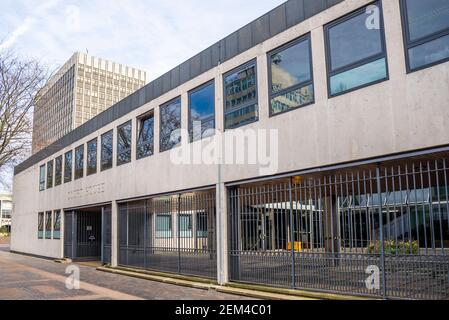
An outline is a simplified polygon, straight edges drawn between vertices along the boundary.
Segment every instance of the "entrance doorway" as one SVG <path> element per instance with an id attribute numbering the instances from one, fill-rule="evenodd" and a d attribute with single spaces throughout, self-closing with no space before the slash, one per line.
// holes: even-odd
<path id="1" fill-rule="evenodd" d="M 110 206 L 101 206 L 71 210 L 65 210 L 64 237 L 64 257 L 77 261 L 100 261 L 104 263 L 110 263 L 111 220 L 110 216 L 111 212 Z"/>

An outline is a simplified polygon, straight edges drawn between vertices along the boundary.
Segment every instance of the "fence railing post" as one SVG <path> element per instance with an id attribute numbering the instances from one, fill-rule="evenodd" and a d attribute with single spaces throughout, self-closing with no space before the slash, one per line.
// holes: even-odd
<path id="1" fill-rule="evenodd" d="M 382 273 L 382 296 L 384 299 L 387 297 L 386 282 L 385 258 L 385 253 L 384 232 L 383 215 L 383 211 L 382 213 L 383 207 L 382 194 L 381 185 L 380 166 L 378 165 L 376 169 L 377 190 L 379 197 L 379 229 L 380 235 L 379 233 L 380 243 L 380 255 L 381 253 L 380 260 Z"/>
<path id="2" fill-rule="evenodd" d="M 181 199 L 181 195 L 179 193 L 177 200 L 177 238 L 178 256 L 178 274 L 182 273 L 181 272 L 181 259 L 180 240 L 180 226 L 181 226 L 180 222 L 180 218 L 181 202 L 180 204 Z"/>
<path id="3" fill-rule="evenodd" d="M 291 257 L 292 267 L 292 289 L 295 289 L 296 285 L 296 280 L 295 259 L 295 247 L 294 228 L 293 209 L 293 205 L 292 184 L 292 179 L 294 178 L 290 178 L 289 181 L 289 193 L 290 213 L 290 231 L 291 247 L 291 251 L 292 259 Z"/>

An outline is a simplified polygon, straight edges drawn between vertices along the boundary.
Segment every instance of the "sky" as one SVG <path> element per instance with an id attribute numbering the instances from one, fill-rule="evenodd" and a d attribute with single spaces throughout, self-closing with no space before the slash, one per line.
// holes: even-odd
<path id="1" fill-rule="evenodd" d="M 147 80 L 151 81 L 243 26 L 284 2 L 284 0 L 122 0 L 1 0 L 0 21 L 0 48 L 10 47 L 26 56 L 37 58 L 51 68 L 56 68 L 64 64 L 75 51 L 88 52 L 93 55 L 136 67 L 147 71 Z"/>
<path id="2" fill-rule="evenodd" d="M 284 2 L 284 0 L 65 0 L 1 0 L 0 21 L 0 49 L 11 49 L 24 58 L 35 58 L 50 69 L 54 70 L 63 65 L 75 51 L 88 52 L 92 55 L 135 67 L 147 71 L 147 82 L 155 79 L 208 47 Z M 10 177 L 13 173 L 2 171 L 0 175 Z M 0 192 L 7 191 L 0 184 Z"/>

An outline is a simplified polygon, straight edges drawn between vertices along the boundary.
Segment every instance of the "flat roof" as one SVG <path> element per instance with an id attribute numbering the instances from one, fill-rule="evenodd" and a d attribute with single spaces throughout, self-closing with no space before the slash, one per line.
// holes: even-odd
<path id="1" fill-rule="evenodd" d="M 35 154 L 14 168 L 14 175 L 18 174 L 56 153 L 138 108 L 219 65 L 219 64 L 229 60 L 255 46 L 345 0 L 289 0 L 216 43 L 158 78 L 69 133 L 54 143 Z"/>

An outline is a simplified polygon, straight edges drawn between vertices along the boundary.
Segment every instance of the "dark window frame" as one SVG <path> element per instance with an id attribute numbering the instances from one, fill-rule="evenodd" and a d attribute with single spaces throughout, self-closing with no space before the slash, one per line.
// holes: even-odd
<path id="1" fill-rule="evenodd" d="M 55 176 L 54 180 L 55 187 L 62 185 L 63 181 L 63 156 L 61 155 L 56 158 L 55 159 Z M 58 163 L 60 163 L 60 171 L 58 171 Z"/>
<path id="2" fill-rule="evenodd" d="M 100 168 L 101 172 L 109 170 L 113 168 L 114 150 L 113 151 L 114 141 L 114 131 L 113 129 L 101 135 L 100 144 L 101 142 L 100 153 Z M 111 162 L 110 166 L 109 163 L 107 166 L 103 165 L 103 155 L 103 143 L 104 137 L 109 136 L 107 135 L 111 135 L 112 136 L 111 145 L 111 157 L 106 160 L 108 160 L 112 161 Z"/>
<path id="3" fill-rule="evenodd" d="M 53 239 L 56 240 L 60 240 L 61 238 L 61 230 L 62 214 L 61 210 L 56 210 L 54 211 L 53 212 L 52 224 L 53 226 Z M 58 215 L 59 219 L 55 219 Z M 59 232 L 59 234 L 56 234 L 56 232 Z M 58 225 L 56 223 L 58 222 Z M 58 226 L 58 229 L 56 227 Z"/>
<path id="4" fill-rule="evenodd" d="M 182 142 L 182 135 L 181 138 L 180 145 L 171 147 L 172 148 L 166 149 L 162 149 L 162 133 L 161 135 L 162 127 L 162 109 L 175 103 L 179 101 L 180 115 L 180 128 L 177 129 L 182 129 L 182 100 L 181 96 L 179 96 L 159 106 L 159 153 L 163 153 L 172 150 L 181 146 Z"/>
<path id="5" fill-rule="evenodd" d="M 45 190 L 46 184 L 46 164 L 44 164 L 39 167 L 39 191 L 41 192 Z"/>
<path id="6" fill-rule="evenodd" d="M 84 178 L 84 172 L 85 148 L 84 143 L 76 148 L 75 149 L 75 167 L 74 165 L 75 172 L 74 179 L 77 180 Z M 78 168 L 78 164 L 77 157 L 79 151 L 83 152 L 82 153 L 82 163 L 81 168 Z M 81 171 L 81 173 L 79 176 L 79 171 Z"/>
<path id="7" fill-rule="evenodd" d="M 382 0 L 376 0 L 361 7 L 323 26 L 324 33 L 326 68 L 327 80 L 328 98 L 330 99 L 372 86 L 390 80 L 389 71 L 388 54 L 386 44 L 383 9 Z M 362 59 L 332 71 L 331 60 L 331 55 L 329 30 L 334 27 L 355 17 L 366 11 L 366 8 L 371 5 L 377 5 L 379 8 L 381 33 L 380 31 L 382 52 Z M 352 88 L 336 94 L 331 94 L 331 78 L 337 75 L 367 65 L 383 58 L 385 59 L 386 71 L 386 77 L 375 81 Z"/>
<path id="8" fill-rule="evenodd" d="M 89 176 L 97 173 L 98 171 L 98 138 L 95 138 L 87 142 L 87 154 L 86 161 L 87 159 L 86 172 L 86 176 Z M 89 156 L 90 146 L 93 144 L 91 143 L 95 143 L 95 167 L 90 166 Z"/>
<path id="9" fill-rule="evenodd" d="M 53 229 L 53 216 L 52 211 L 46 211 L 44 217 L 45 217 L 44 222 L 44 233 L 45 237 L 43 237 L 47 240 L 51 240 L 52 239 Z M 47 230 L 48 224 L 50 224 L 50 230 Z M 49 221 L 48 218 L 48 217 L 50 217 Z"/>
<path id="10" fill-rule="evenodd" d="M 47 162 L 46 167 L 46 189 L 50 189 L 53 188 L 54 184 L 54 160 L 51 160 Z M 49 170 L 49 166 L 51 166 L 51 170 Z"/>
<path id="11" fill-rule="evenodd" d="M 44 239 L 45 223 L 45 213 L 43 212 L 39 212 L 38 215 L 38 239 Z"/>
<path id="12" fill-rule="evenodd" d="M 154 144 L 155 122 L 155 117 L 154 110 L 151 110 L 151 111 L 144 114 L 138 117 L 137 116 L 136 127 L 137 132 L 136 139 L 136 159 L 138 160 L 146 158 L 154 155 Z M 153 130 L 152 139 L 151 154 L 145 155 L 143 155 L 139 154 L 139 145 L 141 134 L 142 126 L 143 128 L 142 123 L 149 119 L 153 119 Z M 145 144 L 149 144 L 146 141 Z"/>
<path id="13" fill-rule="evenodd" d="M 68 183 L 72 181 L 73 179 L 73 150 L 70 150 L 64 154 L 64 183 Z M 69 178 L 67 174 L 68 172 L 67 159 L 67 155 L 69 155 L 70 153 L 70 176 Z"/>
<path id="14" fill-rule="evenodd" d="M 449 61 L 449 57 L 417 68 L 410 68 L 410 59 L 409 50 L 419 46 L 433 41 L 449 35 L 449 28 L 444 29 L 440 31 L 435 32 L 431 34 L 412 41 L 410 38 L 410 31 L 408 21 L 408 17 L 407 0 L 400 0 L 400 6 L 404 46 L 406 63 L 406 70 L 407 74 L 409 74 L 429 68 L 433 67 L 437 65 L 445 63 Z"/>
<path id="15" fill-rule="evenodd" d="M 191 112 L 191 95 L 211 85 L 212 85 L 213 90 L 214 104 L 214 112 L 213 117 L 212 117 L 206 118 L 205 122 L 210 121 L 213 119 L 214 123 L 214 128 L 216 131 L 216 123 L 217 125 L 216 116 L 216 105 L 215 100 L 216 96 L 215 79 L 212 79 L 189 91 L 188 92 L 188 125 L 189 139 L 189 143 L 192 143 L 196 141 L 200 141 L 204 139 L 201 135 L 201 139 L 193 141 L 193 131 L 192 133 L 193 128 L 191 127 L 192 123 Z M 205 137 L 208 138 L 210 137 Z"/>
<path id="16" fill-rule="evenodd" d="M 157 215 L 156 213 L 155 224 L 155 239 L 170 239 L 174 238 L 174 234 L 173 230 L 174 224 L 173 222 L 174 218 L 172 214 L 168 214 L 158 213 Z M 161 218 L 159 217 L 165 218 L 169 218 L 169 222 L 168 224 L 169 230 L 164 230 L 162 231 L 158 230 L 158 218 Z M 165 232 L 171 234 L 168 236 L 158 236 L 158 232 Z M 163 226 L 166 226 L 164 223 Z"/>
<path id="17" fill-rule="evenodd" d="M 132 120 L 130 120 L 117 127 L 117 139 L 116 143 L 117 151 L 116 160 L 117 166 L 125 165 L 126 164 L 131 163 L 132 159 L 132 131 L 133 133 L 132 124 Z M 129 125 L 131 129 L 130 132 L 130 136 L 131 134 L 129 141 L 130 141 L 129 148 L 125 150 L 123 150 L 120 154 L 119 149 L 119 145 L 120 141 L 119 136 L 119 132 L 120 130 Z M 122 162 L 121 162 L 119 158 L 122 154 L 130 152 L 129 153 L 129 160 Z"/>
<path id="18" fill-rule="evenodd" d="M 268 67 L 268 98 L 269 118 L 274 117 L 296 110 L 315 104 L 314 68 L 313 67 L 312 42 L 311 33 L 309 32 L 267 53 Z M 272 87 L 272 56 L 276 54 L 284 51 L 307 40 L 309 42 L 309 46 L 310 80 L 304 81 L 292 86 L 281 90 L 273 94 Z M 313 94 L 312 101 L 308 103 L 291 108 L 275 114 L 272 112 L 271 101 L 273 99 L 304 87 L 308 86 L 312 85 L 313 90 Z"/>
<path id="19" fill-rule="evenodd" d="M 258 63 L 257 58 L 254 58 L 249 61 L 223 74 L 222 78 L 223 88 L 223 131 L 232 130 L 258 122 L 260 119 L 260 111 L 259 94 L 258 71 Z M 251 102 L 247 102 L 238 107 L 234 107 L 229 110 L 226 110 L 227 97 L 226 86 L 225 82 L 226 78 L 232 74 L 248 69 L 254 65 L 255 70 L 256 92 L 256 97 Z M 234 127 L 226 128 L 226 115 L 245 108 L 249 107 L 257 104 L 257 118 L 251 121 Z"/>

